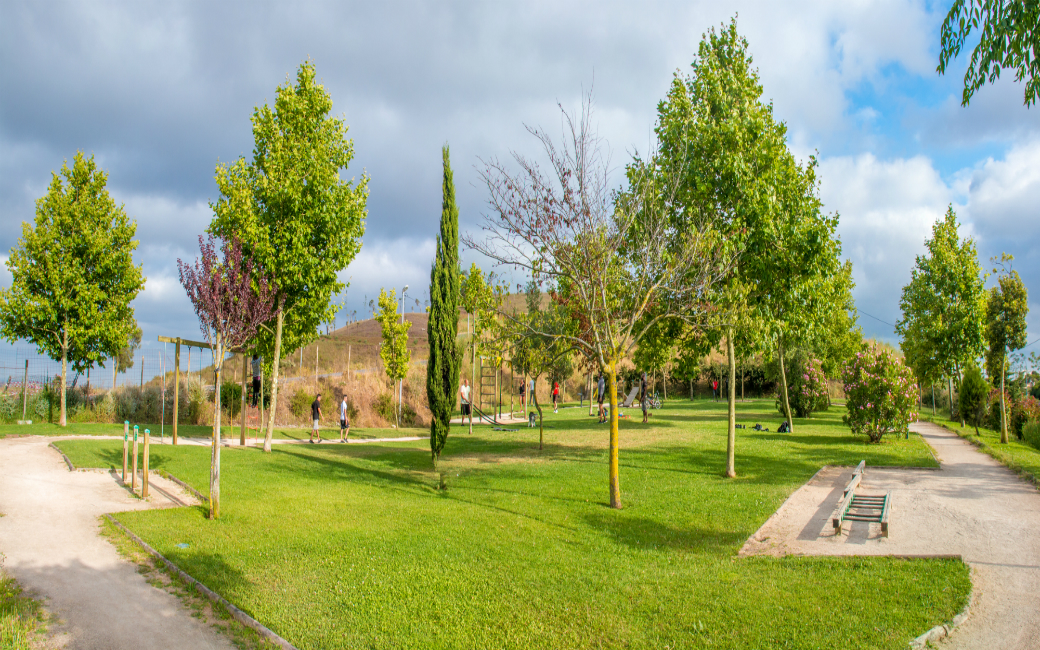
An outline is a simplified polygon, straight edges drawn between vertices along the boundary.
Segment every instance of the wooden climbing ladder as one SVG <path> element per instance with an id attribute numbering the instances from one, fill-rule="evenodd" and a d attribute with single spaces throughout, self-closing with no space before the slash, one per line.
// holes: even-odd
<path id="1" fill-rule="evenodd" d="M 860 486 L 865 465 L 865 460 L 860 462 L 854 471 L 853 475 L 843 492 L 843 496 L 832 516 L 832 523 L 836 537 L 841 535 L 843 521 L 859 521 L 880 523 L 882 536 L 888 537 L 889 531 L 889 509 L 891 492 L 881 495 L 856 494 L 856 490 Z"/>

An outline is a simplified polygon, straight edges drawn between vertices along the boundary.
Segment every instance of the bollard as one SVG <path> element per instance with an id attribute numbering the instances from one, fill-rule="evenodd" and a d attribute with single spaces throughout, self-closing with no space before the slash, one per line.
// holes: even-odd
<path id="1" fill-rule="evenodd" d="M 144 452 L 143 463 L 142 486 L 142 497 L 145 498 L 149 496 L 149 452 L 150 430 L 145 428 L 144 433 Z"/>
<path id="2" fill-rule="evenodd" d="M 138 426 L 134 425 L 132 459 L 132 491 L 136 493 L 138 465 Z"/>
<path id="3" fill-rule="evenodd" d="M 129 421 L 124 421 L 123 455 L 122 472 L 122 482 L 124 486 L 126 482 L 128 460 L 128 447 L 129 425 Z"/>

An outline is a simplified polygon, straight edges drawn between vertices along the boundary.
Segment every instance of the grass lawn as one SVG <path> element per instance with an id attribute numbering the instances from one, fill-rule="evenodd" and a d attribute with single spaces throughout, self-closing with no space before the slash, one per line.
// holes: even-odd
<path id="1" fill-rule="evenodd" d="M 93 436 L 123 436 L 123 424 L 95 423 L 70 423 L 64 428 L 56 424 L 35 422 L 31 425 L 0 424 L 0 440 L 9 435 L 31 435 L 54 436 L 74 435 Z M 428 436 L 428 430 L 403 428 L 399 431 L 395 429 L 352 428 L 349 435 L 353 438 L 361 439 L 383 437 Z M 178 437 L 199 438 L 209 438 L 212 434 L 213 426 L 179 424 L 178 429 Z M 309 438 L 309 428 L 275 428 L 274 438 L 296 440 Z M 339 438 L 338 422 L 329 421 L 321 431 L 322 438 Z M 224 436 L 235 440 L 239 440 L 240 430 L 237 424 L 233 426 L 221 426 Z M 141 432 L 147 427 L 157 438 L 160 433 L 160 424 L 130 423 L 138 425 Z M 172 434 L 172 425 L 166 424 L 164 428 L 167 440 Z M 257 435 L 256 430 L 248 429 L 247 439 L 254 439 Z"/>
<path id="2" fill-rule="evenodd" d="M 921 412 L 921 419 L 928 420 L 946 427 L 977 445 L 984 451 L 1008 467 L 1024 475 L 1040 488 L 1040 450 L 1017 438 L 1009 430 L 1009 442 L 1005 444 L 1000 443 L 1000 432 L 979 426 L 979 435 L 976 435 L 974 427 L 970 425 L 961 427 L 960 421 L 953 421 L 939 412 L 934 417 L 928 412 Z"/>
<path id="3" fill-rule="evenodd" d="M 0 648 L 15 650 L 29 650 L 39 646 L 40 637 L 46 629 L 46 617 L 41 604 L 37 601 L 24 595 L 20 586 L 0 568 Z"/>
<path id="4" fill-rule="evenodd" d="M 936 465 L 925 443 L 917 436 L 870 446 L 841 425 L 839 408 L 811 420 L 796 420 L 796 434 L 775 433 L 779 419 L 770 400 L 739 404 L 738 422 L 768 426 L 773 432 L 738 430 L 737 480 L 725 480 L 725 403 L 675 400 L 653 414 L 650 425 L 622 421 L 621 478 L 623 511 L 607 508 L 606 428 L 578 408 L 547 411 L 546 450 L 537 450 L 537 430 L 495 431 L 481 425 L 471 436 L 454 426 L 437 473 L 432 470 L 426 442 L 276 447 L 269 456 L 253 448 L 229 448 L 222 455 L 222 519 L 207 521 L 202 508 L 123 513 L 117 518 L 174 562 L 300 648 L 904 648 L 910 639 L 959 612 L 970 590 L 967 566 L 958 561 L 878 558 L 735 558 L 740 546 L 796 488 L 824 464 Z M 207 492 L 208 449 L 200 447 L 154 449 L 151 462 Z M 77 466 L 111 466 L 122 450 L 117 441 L 77 440 L 58 443 Z M 437 489 L 443 473 L 448 489 Z"/>

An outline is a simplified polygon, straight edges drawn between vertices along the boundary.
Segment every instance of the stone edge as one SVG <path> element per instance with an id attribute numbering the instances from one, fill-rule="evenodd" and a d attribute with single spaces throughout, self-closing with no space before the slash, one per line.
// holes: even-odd
<path id="1" fill-rule="evenodd" d="M 52 442 L 48 446 L 57 451 L 61 456 L 66 463 L 68 467 L 69 471 L 76 471 L 76 468 L 70 459 Z"/>
<path id="2" fill-rule="evenodd" d="M 170 569 L 212 601 L 221 604 L 237 620 L 284 650 L 298 650 L 296 647 L 207 587 L 184 571 L 153 548 L 115 519 L 111 515 L 106 513 L 105 518 L 117 527 L 149 554 L 163 562 Z"/>
<path id="3" fill-rule="evenodd" d="M 209 498 L 205 496 L 199 491 L 190 485 L 166 471 L 162 470 L 154 470 L 157 474 L 177 484 L 191 493 L 203 504 L 209 504 Z"/>

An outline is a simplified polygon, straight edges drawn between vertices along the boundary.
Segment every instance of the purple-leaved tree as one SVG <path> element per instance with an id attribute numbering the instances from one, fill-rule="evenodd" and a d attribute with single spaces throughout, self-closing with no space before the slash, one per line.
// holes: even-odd
<path id="1" fill-rule="evenodd" d="M 199 235 L 201 257 L 193 266 L 178 260 L 179 277 L 200 320 L 200 326 L 209 344 L 213 346 L 216 372 L 215 404 L 210 483 L 210 518 L 219 518 L 220 440 L 221 412 L 220 389 L 224 359 L 228 351 L 242 346 L 255 337 L 260 326 L 273 318 L 278 306 L 267 273 L 243 253 L 241 244 L 237 239 L 222 244 L 221 249 L 223 259 L 218 258 L 215 239 L 211 236 L 206 241 Z"/>

